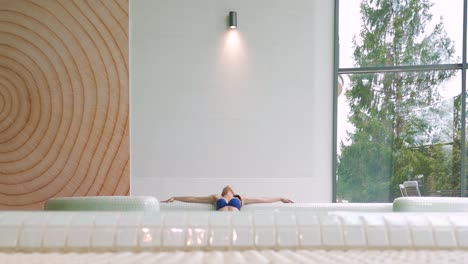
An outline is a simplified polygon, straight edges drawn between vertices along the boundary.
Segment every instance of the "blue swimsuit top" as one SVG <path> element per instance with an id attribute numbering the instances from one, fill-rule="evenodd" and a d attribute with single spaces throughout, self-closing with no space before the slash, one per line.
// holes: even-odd
<path id="1" fill-rule="evenodd" d="M 218 199 L 216 202 L 216 210 L 218 210 L 226 206 L 231 206 L 236 208 L 240 210 L 241 206 L 241 201 L 237 198 L 234 197 L 228 202 L 223 198 Z"/>

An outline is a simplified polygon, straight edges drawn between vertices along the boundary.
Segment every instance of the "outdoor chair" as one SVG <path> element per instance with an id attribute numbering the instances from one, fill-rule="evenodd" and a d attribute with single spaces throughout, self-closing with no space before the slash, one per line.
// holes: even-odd
<path id="1" fill-rule="evenodd" d="M 421 196 L 421 194 L 418 186 L 418 182 L 416 181 L 406 181 L 403 183 L 405 191 L 407 195 L 405 196 Z"/>

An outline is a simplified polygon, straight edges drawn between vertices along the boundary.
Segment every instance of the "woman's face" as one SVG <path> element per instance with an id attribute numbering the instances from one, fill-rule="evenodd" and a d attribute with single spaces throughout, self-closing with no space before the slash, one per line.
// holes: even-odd
<path id="1" fill-rule="evenodd" d="M 234 196 L 234 192 L 233 191 L 230 187 L 231 186 L 225 186 L 222 191 L 222 196 L 229 197 L 233 198 L 232 197 Z"/>

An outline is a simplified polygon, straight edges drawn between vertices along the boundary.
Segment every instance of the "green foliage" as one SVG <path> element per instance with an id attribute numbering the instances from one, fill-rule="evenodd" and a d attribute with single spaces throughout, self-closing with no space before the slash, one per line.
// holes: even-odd
<path id="1" fill-rule="evenodd" d="M 345 94 L 351 110 L 348 121 L 356 128 L 354 132 L 349 135 L 350 145 L 341 144 L 341 155 L 338 159 L 337 176 L 337 197 L 355 202 L 383 202 L 392 200 L 399 195 L 398 183 L 412 179 L 417 175 L 424 175 L 426 190 L 447 189 L 459 188 L 459 158 L 459 141 L 455 132 L 456 123 L 450 127 L 442 127 L 438 118 L 443 119 L 444 115 L 457 116 L 453 109 L 461 109 L 455 104 L 449 105 L 442 103 L 439 88 L 441 83 L 455 76 L 455 71 L 440 70 L 427 72 L 406 72 L 355 74 L 350 77 L 351 87 Z M 442 18 L 427 34 L 428 24 L 432 19 L 430 12 L 431 5 L 428 0 L 363 0 L 361 4 L 362 24 L 359 41 L 357 37 L 353 39 L 355 67 L 453 63 L 454 45 L 445 32 Z"/>

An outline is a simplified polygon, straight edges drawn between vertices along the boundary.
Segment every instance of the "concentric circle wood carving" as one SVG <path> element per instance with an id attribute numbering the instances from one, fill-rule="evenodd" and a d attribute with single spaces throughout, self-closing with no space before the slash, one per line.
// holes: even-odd
<path id="1" fill-rule="evenodd" d="M 44 202 L 51 197 L 97 195 L 124 195 L 129 193 L 129 163 L 128 120 L 129 107 L 128 88 L 128 0 L 0 0 L 0 208 L 41 208 Z"/>

